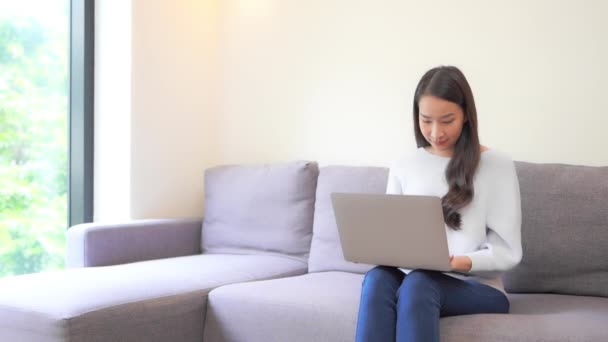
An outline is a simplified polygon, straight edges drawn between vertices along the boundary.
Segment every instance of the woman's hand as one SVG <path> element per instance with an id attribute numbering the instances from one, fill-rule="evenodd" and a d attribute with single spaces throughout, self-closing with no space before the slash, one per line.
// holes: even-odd
<path id="1" fill-rule="evenodd" d="M 472 260 L 467 256 L 455 256 L 451 255 L 450 257 L 450 261 L 452 269 L 457 271 L 466 272 L 470 271 L 470 270 L 472 266 Z"/>

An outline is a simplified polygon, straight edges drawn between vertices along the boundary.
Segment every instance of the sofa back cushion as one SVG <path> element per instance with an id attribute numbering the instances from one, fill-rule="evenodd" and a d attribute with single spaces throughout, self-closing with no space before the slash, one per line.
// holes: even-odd
<path id="1" fill-rule="evenodd" d="M 292 257 L 307 262 L 312 233 L 312 225 L 316 186 L 319 171 L 317 162 L 298 161 L 294 162 L 258 165 L 232 165 L 213 167 L 205 171 L 205 208 L 202 232 L 202 253 L 251 254 L 278 254 Z"/>
<path id="2" fill-rule="evenodd" d="M 311 245 L 309 261 L 309 272 L 334 271 L 344 271 L 358 273 L 364 273 L 374 266 L 345 261 L 341 246 L 330 197 L 331 192 L 385 193 L 387 182 L 388 168 L 372 167 L 340 166 L 327 166 L 320 169 L 316 197 L 313 228 L 313 237 Z"/>
<path id="3" fill-rule="evenodd" d="M 505 274 L 503 278 L 506 290 L 510 292 L 548 292 L 566 294 L 600 296 L 608 297 L 608 167 L 577 166 L 556 164 L 536 164 L 516 161 L 516 166 L 520 185 L 522 212 L 522 236 L 523 260 L 518 266 Z"/>

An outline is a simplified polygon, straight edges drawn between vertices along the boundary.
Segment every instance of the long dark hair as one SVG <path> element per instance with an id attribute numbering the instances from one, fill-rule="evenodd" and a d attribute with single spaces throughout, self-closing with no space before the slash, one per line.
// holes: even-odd
<path id="1" fill-rule="evenodd" d="M 445 175 L 449 188 L 448 192 L 442 197 L 442 204 L 445 223 L 454 230 L 461 230 L 461 217 L 458 210 L 466 206 L 472 201 L 474 194 L 473 178 L 478 166 L 481 154 L 478 133 L 477 113 L 471 89 L 463 73 L 457 68 L 453 66 L 439 66 L 426 72 L 420 80 L 415 92 L 413 107 L 413 113 L 415 136 L 418 148 L 430 145 L 421 132 L 419 124 L 419 101 L 422 96 L 430 95 L 458 104 L 464 112 L 464 121 L 461 134 L 454 147 L 454 152 L 445 170 Z"/>

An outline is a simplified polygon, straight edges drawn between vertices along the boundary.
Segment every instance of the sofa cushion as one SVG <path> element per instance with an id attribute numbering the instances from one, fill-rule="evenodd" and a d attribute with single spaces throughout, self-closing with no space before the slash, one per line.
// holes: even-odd
<path id="1" fill-rule="evenodd" d="M 441 341 L 454 342 L 487 341 L 576 341 L 584 342 L 605 341 L 608 334 L 608 327 L 606 323 L 608 316 L 608 298 L 550 294 L 509 294 L 511 306 L 509 315 L 493 314 L 485 314 L 447 317 L 440 319 Z"/>
<path id="2" fill-rule="evenodd" d="M 303 261 L 307 261 L 312 233 L 312 224 L 318 169 L 317 162 L 297 161 L 297 162 L 257 165 L 229 165 L 210 168 L 205 173 L 205 212 L 203 224 L 201 245 L 203 253 L 264 254 L 284 254 Z"/>
<path id="3" fill-rule="evenodd" d="M 518 266 L 504 275 L 505 289 L 510 292 L 539 292 L 584 295 L 592 295 L 608 297 L 608 249 L 606 245 L 608 238 L 608 167 L 596 167 L 553 164 L 536 164 L 516 161 L 516 166 L 520 185 L 522 212 L 522 236 L 523 258 Z"/>
<path id="4" fill-rule="evenodd" d="M 112 266 L 88 268 L 81 268 L 11 277 L 0 279 L 0 341 L 202 341 L 207 294 L 211 289 L 225 284 L 303 274 L 306 270 L 306 263 L 283 257 L 258 255 L 225 255 L 213 254 L 180 257 Z"/>
<path id="5" fill-rule="evenodd" d="M 366 264 L 361 264 L 345 261 L 341 246 L 330 196 L 331 192 L 385 193 L 388 174 L 388 168 L 372 167 L 334 166 L 326 166 L 321 169 L 319 174 L 314 215 L 313 232 L 309 261 L 309 272 L 330 271 L 347 271 L 359 273 L 364 273 L 374 266 Z"/>
<path id="6" fill-rule="evenodd" d="M 216 289 L 209 293 L 204 338 L 204 342 L 244 341 L 250 342 L 315 341 L 354 341 L 360 290 L 363 275 L 344 272 L 318 272 L 295 277 L 284 278 L 275 282 L 266 281 L 249 283 L 244 286 L 228 286 Z"/>
<path id="7" fill-rule="evenodd" d="M 214 289 L 209 293 L 204 335 L 205 342 L 232 341 L 236 342 L 279 341 L 354 341 L 363 275 L 343 272 L 319 272 L 294 277 L 230 285 Z M 441 341 L 453 342 L 532 341 L 603 341 L 608 334 L 608 327 L 605 323 L 608 316 L 608 299 L 562 295 L 517 294 L 510 296 L 512 314 L 483 314 L 448 317 L 440 319 Z"/>

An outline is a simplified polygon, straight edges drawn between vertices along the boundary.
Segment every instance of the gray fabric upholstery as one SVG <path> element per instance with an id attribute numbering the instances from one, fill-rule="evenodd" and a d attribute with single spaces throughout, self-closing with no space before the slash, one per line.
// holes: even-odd
<path id="1" fill-rule="evenodd" d="M 606 341 L 608 334 L 608 299 L 583 296 L 548 294 L 510 294 L 511 309 L 509 315 L 490 314 L 447 317 L 441 319 L 441 341 L 450 342 L 493 341 L 499 342 L 506 341 L 518 342 L 537 341 L 566 341 L 589 342 Z"/>
<path id="2" fill-rule="evenodd" d="M 327 166 L 320 169 L 318 182 L 314 215 L 313 232 L 309 261 L 309 272 L 332 271 L 348 271 L 358 273 L 364 273 L 372 267 L 371 265 L 354 263 L 345 261 L 341 246 L 330 197 L 331 192 L 385 193 L 388 174 L 388 168 L 373 167 Z"/>
<path id="3" fill-rule="evenodd" d="M 171 219 L 141 220 L 118 224 L 98 223 L 92 223 L 77 225 L 70 228 L 67 233 L 67 267 L 79 267 L 104 266 L 141 261 L 189 255 L 200 254 L 200 227 L 202 219 L 196 218 L 194 219 Z"/>
<path id="4" fill-rule="evenodd" d="M 0 279 L 0 341 L 187 341 L 201 341 L 205 314 L 206 294 L 213 288 L 226 284 L 304 274 L 306 270 L 306 263 L 283 257 L 258 255 L 226 255 L 214 254 L 179 257 L 104 267 L 77 268 L 60 271 L 11 277 Z"/>
<path id="5" fill-rule="evenodd" d="M 220 166 L 208 169 L 205 173 L 205 215 L 202 232 L 202 253 L 269 254 L 285 254 L 303 261 L 307 261 L 312 233 L 312 223 L 318 171 L 318 166 L 316 162 L 299 161 L 295 162 L 266 165 L 248 165 Z"/>
<path id="6" fill-rule="evenodd" d="M 300 276 L 245 284 L 234 286 L 227 286 L 213 290 L 208 297 L 204 337 L 204 342 L 236 341 L 259 342 L 304 341 L 308 342 L 321 341 L 353 341 L 356 323 L 361 283 L 363 278 L 361 274 L 342 272 L 317 272 Z"/>
<path id="7" fill-rule="evenodd" d="M 597 167 L 517 162 L 516 166 L 521 189 L 523 258 L 521 264 L 504 276 L 505 289 L 510 292 L 536 292 L 599 296 L 608 297 L 608 167 Z"/>
<path id="8" fill-rule="evenodd" d="M 302 342 L 327 341 L 353 341 L 354 337 L 363 275 L 344 272 L 318 272 L 295 277 L 230 285 L 214 289 L 209 293 L 204 335 L 206 342 L 232 341 L 263 342 L 278 341 Z M 442 341 L 452 342 L 533 341 L 603 341 L 608 334 L 608 299 L 560 295 L 530 294 L 511 295 L 511 315 L 488 314 L 448 317 L 440 319 Z"/>

